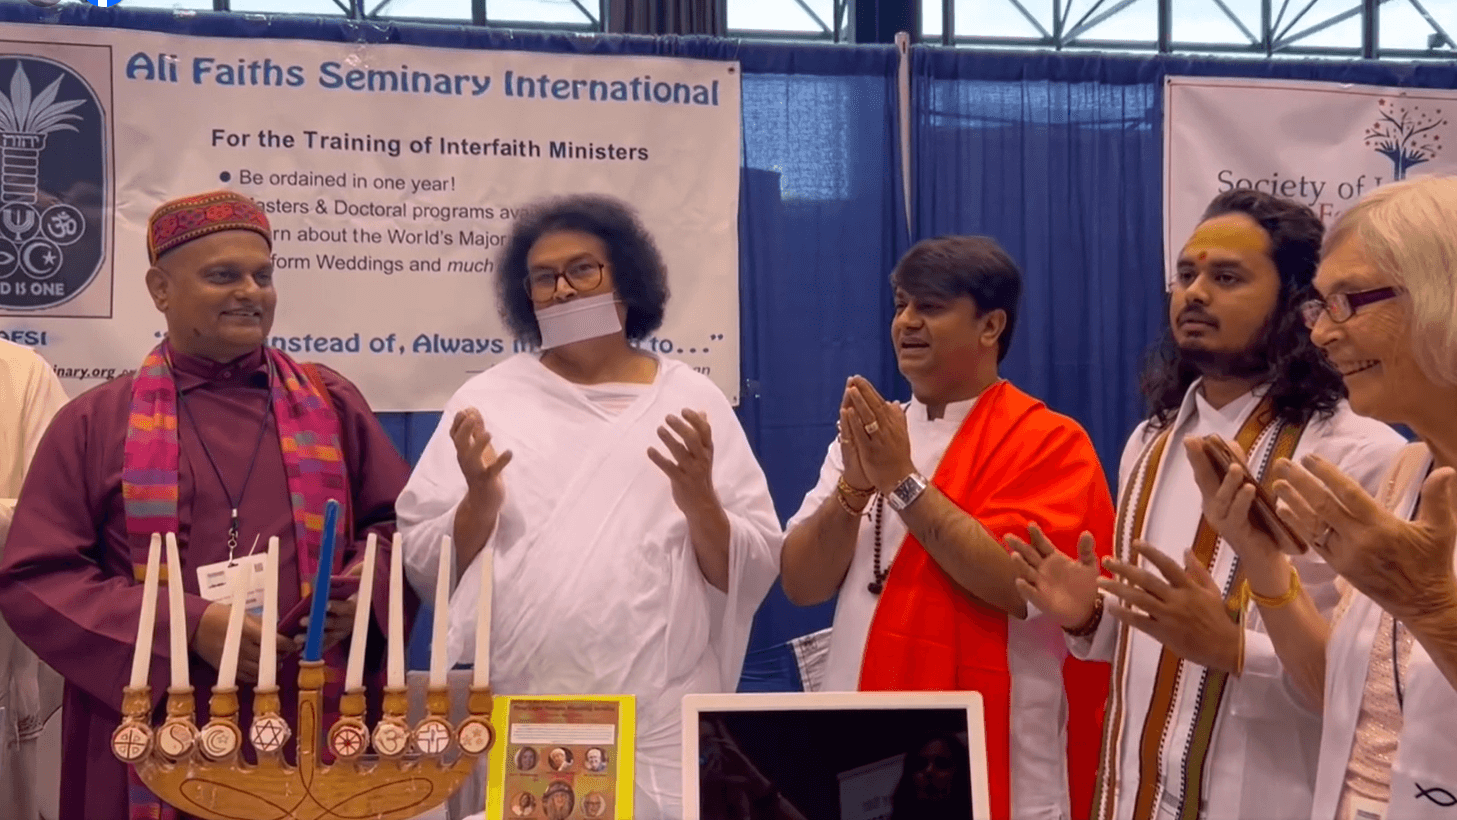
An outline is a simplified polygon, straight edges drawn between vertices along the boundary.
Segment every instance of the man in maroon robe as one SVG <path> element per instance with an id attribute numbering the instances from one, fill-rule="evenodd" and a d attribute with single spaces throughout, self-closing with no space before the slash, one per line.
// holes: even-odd
<path id="1" fill-rule="evenodd" d="M 271 263 L 271 230 L 255 203 L 234 193 L 218 192 L 163 204 L 149 223 L 148 289 L 167 322 L 166 340 L 147 361 L 167 364 L 118 377 L 78 397 L 60 411 L 43 439 L 21 493 L 0 567 L 0 611 L 21 639 L 65 678 L 61 820 L 122 820 L 128 816 L 128 771 L 110 750 L 137 637 L 147 537 L 136 532 L 136 508 L 123 498 L 123 473 L 135 485 L 132 418 L 148 394 L 133 387 L 147 372 L 163 373 L 169 397 L 175 388 L 175 490 L 171 490 L 183 570 L 191 679 L 201 707 L 217 676 L 229 605 L 202 597 L 198 569 L 264 551 L 271 535 L 280 538 L 279 611 L 285 613 L 302 599 L 301 568 L 310 564 L 295 535 L 305 531 L 290 491 L 300 472 L 280 445 L 290 430 L 277 416 L 279 366 L 321 382 L 328 406 L 315 402 L 316 411 L 336 416 L 344 486 L 337 494 L 346 514 L 333 574 L 357 573 L 368 534 L 380 537 L 368 666 L 377 667 L 383 655 L 383 618 L 388 585 L 388 550 L 395 527 L 394 503 L 409 471 L 355 386 L 328 369 L 306 366 L 296 372 L 278 351 L 265 348 L 276 302 Z M 258 654 L 258 621 L 249 616 L 238 666 L 244 725 L 249 718 Z M 169 677 L 169 618 L 161 605 L 152 644 L 151 693 L 160 705 Z M 279 683 L 286 713 L 293 710 L 300 633 L 279 636 Z M 338 653 L 352 619 L 352 604 L 337 601 L 330 609 L 326 642 Z"/>

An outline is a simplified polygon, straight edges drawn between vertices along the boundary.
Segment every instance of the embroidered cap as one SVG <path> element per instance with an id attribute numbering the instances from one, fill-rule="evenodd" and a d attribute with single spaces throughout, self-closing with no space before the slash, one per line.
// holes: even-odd
<path id="1" fill-rule="evenodd" d="M 150 262 L 154 264 L 166 252 L 205 235 L 226 230 L 247 230 L 259 233 L 271 245 L 271 230 L 267 217 L 257 203 L 245 196 L 231 191 L 222 190 L 175 199 L 163 204 L 154 211 L 148 222 L 147 242 Z"/>

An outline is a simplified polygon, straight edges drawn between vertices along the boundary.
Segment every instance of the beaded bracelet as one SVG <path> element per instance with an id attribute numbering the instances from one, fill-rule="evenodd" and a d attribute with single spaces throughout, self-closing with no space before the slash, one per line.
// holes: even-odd
<path id="1" fill-rule="evenodd" d="M 1063 628 L 1066 634 L 1074 638 L 1087 638 L 1096 632 L 1104 613 L 1104 595 L 1098 594 L 1095 599 L 1094 610 L 1087 620 L 1081 625 L 1073 629 Z"/>

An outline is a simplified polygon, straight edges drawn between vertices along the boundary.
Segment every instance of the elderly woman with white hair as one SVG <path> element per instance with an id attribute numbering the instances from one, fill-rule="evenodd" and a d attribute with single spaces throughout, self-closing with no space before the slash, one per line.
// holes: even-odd
<path id="1" fill-rule="evenodd" d="M 1237 464 L 1220 481 L 1208 444 L 1185 441 L 1203 495 L 1205 516 L 1240 555 L 1247 586 L 1294 687 L 1322 712 L 1324 729 L 1311 820 L 1386 818 L 1457 818 L 1457 574 L 1453 565 L 1457 538 L 1457 390 L 1457 179 L 1429 178 L 1380 187 L 1343 215 L 1328 234 L 1315 286 L 1320 296 L 1301 307 L 1313 338 L 1344 376 L 1352 408 L 1367 416 L 1408 427 L 1420 439 L 1395 458 L 1376 498 L 1319 457 L 1275 465 L 1278 515 L 1312 546 L 1343 579 L 1344 595 L 1328 624 L 1300 584 L 1286 553 L 1301 547 L 1278 526 L 1259 526 L 1250 514 L 1257 491 Z"/>

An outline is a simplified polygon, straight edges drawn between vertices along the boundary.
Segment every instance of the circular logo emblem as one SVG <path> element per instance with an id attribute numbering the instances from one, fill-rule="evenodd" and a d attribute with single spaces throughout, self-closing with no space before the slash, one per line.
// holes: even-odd
<path id="1" fill-rule="evenodd" d="M 441 755 L 449 748 L 452 738 L 452 733 L 448 724 L 437 718 L 423 720 L 415 731 L 415 741 L 421 753 L 428 755 Z"/>
<path id="2" fill-rule="evenodd" d="M 266 715 L 253 721 L 250 732 L 250 740 L 253 746 L 257 751 L 265 753 L 274 753 L 280 751 L 291 735 L 291 731 L 285 721 L 277 715 Z"/>
<path id="3" fill-rule="evenodd" d="M 213 760 L 222 760 L 232 755 L 238 748 L 240 744 L 240 738 L 236 728 L 229 724 L 223 723 L 211 723 L 204 727 L 199 736 L 198 743 L 203 754 Z"/>
<path id="4" fill-rule="evenodd" d="M 399 755 L 405 751 L 409 737 L 409 732 L 404 726 L 392 720 L 381 720 L 376 726 L 373 735 L 373 744 L 376 751 L 382 756 L 391 757 Z"/>
<path id="5" fill-rule="evenodd" d="M 192 725 L 184 720 L 174 719 L 166 722 L 161 728 L 157 736 L 158 749 L 168 758 L 174 760 L 179 760 L 191 751 L 196 741 L 196 730 Z"/>
<path id="6" fill-rule="evenodd" d="M 120 760 L 126 763 L 136 763 L 142 760 L 151 747 L 152 735 L 146 727 L 128 723 L 119 727 L 114 734 L 112 741 L 113 752 Z"/>
<path id="7" fill-rule="evenodd" d="M 89 287 L 102 269 L 109 230 L 105 215 L 109 210 L 107 128 L 95 86 L 82 72 L 48 56 L 0 55 L 0 108 L 17 114 L 0 131 L 0 178 L 4 179 L 4 195 L 0 199 L 0 309 L 40 310 L 68 303 Z M 116 5 L 116 0 L 90 0 L 94 6 Z M 56 4 L 47 0 L 29 0 L 33 5 L 47 7 Z"/>
<path id="8" fill-rule="evenodd" d="M 368 744 L 368 735 L 364 725 L 356 720 L 342 720 L 333 727 L 330 737 L 331 747 L 337 757 L 345 759 L 356 757 L 360 755 L 365 751 Z"/>
<path id="9" fill-rule="evenodd" d="M 475 755 L 484 754 L 491 746 L 494 739 L 494 733 L 489 723 L 479 718 L 469 718 L 459 727 L 458 740 L 460 746 L 465 753 Z"/>

